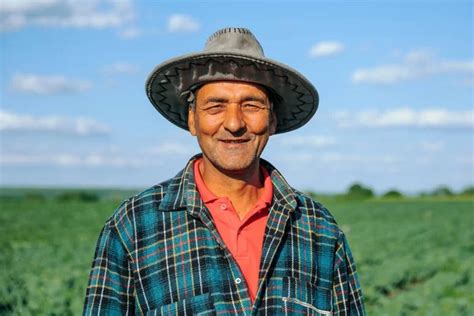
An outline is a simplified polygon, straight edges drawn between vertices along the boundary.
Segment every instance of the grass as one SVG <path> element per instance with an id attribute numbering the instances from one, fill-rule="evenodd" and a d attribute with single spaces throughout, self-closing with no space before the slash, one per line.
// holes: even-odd
<path id="1" fill-rule="evenodd" d="M 474 313 L 473 255 L 474 251 L 473 214 L 473 199 L 443 199 L 433 200 L 423 199 L 351 201 L 342 201 L 335 199 L 323 199 L 323 203 L 329 208 L 347 235 L 357 264 L 369 315 L 470 315 Z M 82 202 L 77 200 L 61 201 L 51 198 L 38 199 L 34 193 L 29 199 L 2 199 L 0 215 L 0 285 L 0 315 L 76 315 L 81 313 L 90 265 L 99 231 L 106 219 L 120 202 L 120 195 L 110 195 L 113 199 L 102 199 L 97 202 Z"/>
<path id="2" fill-rule="evenodd" d="M 357 263 L 369 313 L 375 315 L 472 315 L 474 303 L 473 261 L 474 245 L 474 230 L 473 201 L 464 199 L 440 200 L 417 199 L 413 200 L 372 201 L 336 203 L 328 205 L 333 211 L 334 215 L 348 236 Z"/>
<path id="3" fill-rule="evenodd" d="M 19 315 L 75 315 L 80 314 L 89 270 L 99 230 L 113 209 L 111 202 L 86 203 L 77 201 L 61 203 L 53 201 L 43 201 L 39 203 L 32 201 L 2 203 L 2 210 L 0 214 L 1 236 L 0 246 L 2 250 L 0 257 L 0 265 L 8 269 L 1 269 L 0 276 L 0 315 L 12 311 Z"/>

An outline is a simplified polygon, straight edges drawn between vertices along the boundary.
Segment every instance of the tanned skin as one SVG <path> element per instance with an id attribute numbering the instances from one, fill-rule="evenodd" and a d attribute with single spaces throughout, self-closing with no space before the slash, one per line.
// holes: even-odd
<path id="1" fill-rule="evenodd" d="M 200 166 L 200 171 L 207 188 L 217 196 L 229 198 L 241 220 L 256 203 L 263 191 L 263 183 L 259 167 L 259 159 L 270 136 L 275 133 L 277 121 L 269 98 L 265 90 L 257 85 L 243 82 L 219 81 L 205 84 L 197 90 L 194 108 L 190 108 L 188 118 L 188 124 L 191 135 L 196 136 L 203 153 L 203 160 Z"/>

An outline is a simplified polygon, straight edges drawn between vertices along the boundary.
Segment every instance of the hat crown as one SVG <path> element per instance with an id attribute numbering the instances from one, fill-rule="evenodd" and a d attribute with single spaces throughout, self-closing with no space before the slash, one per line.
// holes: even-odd
<path id="1" fill-rule="evenodd" d="M 220 52 L 218 53 L 227 52 L 236 53 L 258 57 L 265 57 L 262 47 L 256 38 L 249 29 L 243 28 L 232 27 L 230 28 L 224 28 L 217 31 L 208 38 L 203 52 L 211 53 Z"/>

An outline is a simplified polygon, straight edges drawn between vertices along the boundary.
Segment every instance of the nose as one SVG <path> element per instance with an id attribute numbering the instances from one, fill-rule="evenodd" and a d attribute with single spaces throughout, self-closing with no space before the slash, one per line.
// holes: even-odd
<path id="1" fill-rule="evenodd" d="M 243 115 L 242 110 L 239 104 L 230 104 L 232 105 L 228 105 L 226 110 L 224 124 L 223 122 L 223 127 L 227 130 L 232 133 L 236 133 L 243 130 L 245 127 L 245 123 Z"/>

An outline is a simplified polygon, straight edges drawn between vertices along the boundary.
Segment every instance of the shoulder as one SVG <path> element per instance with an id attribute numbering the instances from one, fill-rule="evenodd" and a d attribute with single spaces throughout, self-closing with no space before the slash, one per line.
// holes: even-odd
<path id="1" fill-rule="evenodd" d="M 321 236 L 325 236 L 331 239 L 338 239 L 341 233 L 341 232 L 333 216 L 327 208 L 317 201 L 313 200 L 310 196 L 294 188 L 289 184 L 281 173 L 271 164 L 268 161 L 261 159 L 261 163 L 267 170 L 270 173 L 274 187 L 274 199 L 279 203 L 286 205 L 293 205 L 296 215 L 295 219 L 307 223 L 311 224 L 311 232 Z"/>
<path id="2" fill-rule="evenodd" d="M 159 208 L 170 184 L 171 179 L 153 186 L 141 192 L 126 199 L 117 207 L 106 221 L 104 229 L 112 231 L 119 236 L 124 244 L 128 244 L 133 243 L 137 230 L 146 223 L 152 221 L 156 221 L 159 217 Z"/>
<path id="3" fill-rule="evenodd" d="M 124 221 L 124 219 L 132 217 L 132 215 L 137 215 L 137 213 L 143 213 L 149 211 L 157 211 L 166 193 L 170 183 L 171 179 L 163 182 L 146 189 L 143 191 L 124 200 L 114 211 L 110 217 L 107 222 L 111 225 L 117 225 Z"/>
<path id="4" fill-rule="evenodd" d="M 331 213 L 324 205 L 317 201 L 312 198 L 308 195 L 295 189 L 294 188 L 295 197 L 298 204 L 297 211 L 300 215 L 308 218 L 314 225 L 315 229 L 317 233 L 323 233 L 333 238 L 339 239 L 342 233 L 343 234 L 336 221 Z"/>

